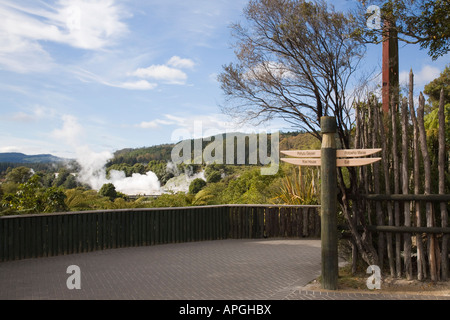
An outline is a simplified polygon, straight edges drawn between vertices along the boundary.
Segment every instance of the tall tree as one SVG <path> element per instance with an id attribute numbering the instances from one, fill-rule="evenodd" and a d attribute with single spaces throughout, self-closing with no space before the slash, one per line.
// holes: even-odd
<path id="1" fill-rule="evenodd" d="M 351 35 L 356 26 L 352 16 L 336 11 L 323 1 L 312 2 L 288 0 L 252 0 L 244 10 L 246 24 L 232 24 L 233 35 L 237 40 L 235 44 L 237 62 L 224 66 L 223 71 L 218 77 L 226 97 L 226 103 L 222 109 L 227 113 L 248 120 L 263 121 L 277 117 L 282 118 L 301 129 L 309 132 L 320 139 L 320 117 L 325 116 L 336 116 L 339 136 L 342 145 L 348 148 L 352 120 L 350 115 L 352 107 L 348 102 L 349 85 L 366 50 L 359 40 Z"/>
<path id="2" fill-rule="evenodd" d="M 224 66 L 223 71 L 218 77 L 226 97 L 224 112 L 248 121 L 263 121 L 274 118 L 281 118 L 310 133 L 321 140 L 320 127 L 320 117 L 325 116 L 335 116 L 337 123 L 337 132 L 341 148 L 349 148 L 351 131 L 354 123 L 352 115 L 353 109 L 349 94 L 351 87 L 356 88 L 357 81 L 355 74 L 366 50 L 361 39 L 353 33 L 357 26 L 356 19 L 351 15 L 336 11 L 324 1 L 282 0 L 251 0 L 244 11 L 245 24 L 239 23 L 232 25 L 233 34 L 237 40 L 235 44 L 237 62 Z M 364 219 L 353 219 L 352 214 L 364 214 L 360 209 L 352 213 L 349 203 L 349 193 L 356 193 L 356 171 L 349 167 L 351 186 L 345 186 L 342 171 L 338 170 L 338 179 L 341 192 L 340 203 L 356 244 L 364 260 L 369 264 L 378 264 L 378 258 L 366 230 L 362 235 L 357 231 L 355 221 L 364 221 Z"/>
<path id="3" fill-rule="evenodd" d="M 370 42 L 380 43 L 383 39 L 383 33 L 388 29 L 380 28 L 367 28 L 367 19 L 379 19 L 381 23 L 388 24 L 390 28 L 395 30 L 398 40 L 412 44 L 419 44 L 422 49 L 427 49 L 430 57 L 435 60 L 449 52 L 450 48 L 450 25 L 448 22 L 450 18 L 450 2 L 446 0 L 374 0 L 370 1 L 370 5 L 376 5 L 380 7 L 380 13 L 379 17 L 375 17 L 373 11 L 367 12 L 369 5 L 366 0 L 359 0 L 360 5 L 358 11 L 355 15 L 359 19 L 360 26 L 357 31 L 365 36 L 366 40 Z"/>

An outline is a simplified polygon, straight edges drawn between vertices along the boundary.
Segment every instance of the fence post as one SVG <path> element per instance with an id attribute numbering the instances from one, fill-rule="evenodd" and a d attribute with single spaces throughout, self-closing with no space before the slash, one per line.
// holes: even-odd
<path id="1" fill-rule="evenodd" d="M 321 117 L 322 142 L 321 153 L 321 236 L 322 280 L 322 289 L 337 290 L 338 268 L 337 228 L 337 180 L 336 157 L 336 147 L 335 136 L 337 129 L 335 117 Z"/>

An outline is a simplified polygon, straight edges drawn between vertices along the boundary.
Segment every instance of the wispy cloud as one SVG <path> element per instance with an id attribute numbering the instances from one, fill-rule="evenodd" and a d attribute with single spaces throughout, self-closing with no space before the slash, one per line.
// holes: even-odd
<path id="1" fill-rule="evenodd" d="M 101 76 L 82 68 L 72 68 L 71 71 L 74 74 L 82 81 L 87 82 L 94 82 L 99 83 L 103 85 L 125 89 L 132 90 L 152 90 L 157 87 L 157 83 L 151 83 L 146 80 L 117 81 L 105 79 Z"/>
<path id="2" fill-rule="evenodd" d="M 72 1 L 64 0 L 58 0 L 54 6 L 47 5 L 41 7 L 23 5 L 10 1 L 1 1 L 0 6 L 0 40 L 2 44 L 0 51 L 0 66 L 8 70 L 24 73 L 29 72 L 41 72 L 54 68 L 55 60 L 43 46 L 43 42 L 52 42 L 87 50 L 102 50 L 114 44 L 116 40 L 128 31 L 126 24 L 121 21 L 124 17 L 124 10 L 112 0 L 76 0 Z"/>
<path id="3" fill-rule="evenodd" d="M 157 87 L 157 84 L 148 82 L 149 81 L 144 80 L 140 80 L 140 81 L 129 82 L 125 82 L 115 85 L 111 85 L 118 87 L 131 90 L 152 90 Z"/>
<path id="4" fill-rule="evenodd" d="M 171 114 L 164 114 L 164 118 L 160 120 L 160 118 L 149 121 L 143 121 L 140 123 L 133 126 L 135 127 L 145 129 L 162 129 L 164 126 L 169 127 L 173 130 L 173 134 L 177 137 L 171 139 L 175 141 L 179 138 L 178 134 L 182 133 L 185 138 L 196 138 L 213 136 L 213 135 L 230 132 L 253 132 L 256 130 L 269 130 L 278 129 L 278 127 L 254 127 L 250 128 L 247 126 L 238 124 L 232 121 L 227 121 L 222 114 L 196 115 L 189 115 L 183 116 Z"/>
<path id="5" fill-rule="evenodd" d="M 140 68 L 129 74 L 141 78 L 154 79 L 152 80 L 161 81 L 168 84 L 185 84 L 187 80 L 188 76 L 185 72 L 181 70 L 186 68 L 191 69 L 196 65 L 192 60 L 178 57 L 179 56 L 173 56 L 168 60 L 167 64 L 163 65 L 151 65 L 145 68 Z"/>
<path id="6" fill-rule="evenodd" d="M 187 79 L 187 74 L 182 71 L 178 69 L 169 67 L 165 65 L 152 65 L 146 68 L 140 68 L 135 71 L 130 75 L 133 75 L 142 78 L 147 78 L 162 81 L 171 84 L 184 84 Z"/>
<path id="7" fill-rule="evenodd" d="M 174 56 L 172 57 L 171 57 L 167 63 L 167 64 L 176 68 L 186 68 L 190 69 L 194 68 L 195 64 L 192 60 L 184 58 L 180 58 L 179 56 Z"/>
<path id="8" fill-rule="evenodd" d="M 8 120 L 16 122 L 34 122 L 39 121 L 43 119 L 49 119 L 55 116 L 56 114 L 56 110 L 46 107 L 39 105 L 35 105 L 27 110 L 15 112 Z"/>
<path id="9" fill-rule="evenodd" d="M 160 128 L 162 124 L 163 125 L 170 125 L 174 124 L 174 122 L 160 119 L 154 119 L 156 120 L 148 121 L 144 121 L 134 126 L 137 127 L 145 129 L 151 129 Z"/>

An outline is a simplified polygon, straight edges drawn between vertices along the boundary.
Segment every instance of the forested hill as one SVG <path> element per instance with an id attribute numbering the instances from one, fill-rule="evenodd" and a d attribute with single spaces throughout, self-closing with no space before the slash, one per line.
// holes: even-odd
<path id="1" fill-rule="evenodd" d="M 14 168 L 22 166 L 33 168 L 36 171 L 57 171 L 61 167 L 65 165 L 67 159 L 60 158 L 50 154 L 26 155 L 26 154 L 14 152 L 7 153 L 0 153 L 0 175 L 7 171 L 8 168 Z"/>
<path id="2" fill-rule="evenodd" d="M 108 161 L 108 165 L 119 164 L 126 164 L 133 165 L 137 163 L 147 163 L 153 160 L 160 161 L 169 161 L 171 157 L 171 152 L 175 144 L 163 144 L 159 145 L 150 147 L 134 148 L 136 149 L 128 148 L 122 149 L 114 152 L 114 158 Z"/>
<path id="3" fill-rule="evenodd" d="M 164 144 L 155 146 L 131 149 L 133 148 L 127 148 L 119 150 L 114 153 L 114 158 L 108 161 L 107 167 L 115 164 L 124 164 L 133 165 L 137 163 L 147 163 L 151 161 L 160 161 L 167 162 L 171 160 L 171 152 L 175 145 L 176 144 Z M 280 150 L 295 149 L 305 149 L 320 148 L 320 142 L 310 134 L 298 132 L 288 132 L 280 134 Z M 202 145 L 202 150 L 214 139 L 204 139 Z M 226 136 L 224 133 L 223 138 L 224 147 L 226 143 Z M 191 140 L 193 151 L 194 140 Z M 270 139 L 268 136 L 268 143 L 270 143 Z"/>
<path id="4" fill-rule="evenodd" d="M 124 164 L 131 165 L 138 163 L 147 164 L 151 161 L 164 162 L 169 162 L 171 159 L 171 152 L 176 144 L 162 144 L 156 146 L 136 148 L 127 148 L 116 151 L 113 158 L 109 160 L 107 166 Z M 28 155 L 21 153 L 12 152 L 8 153 L 0 153 L 0 173 L 9 167 L 26 166 L 33 166 L 34 170 L 47 169 L 48 165 L 58 164 L 62 165 L 65 159 L 49 154 Z M 320 148 L 320 142 L 309 134 L 298 132 L 287 132 L 280 134 L 280 150 L 307 149 Z M 205 139 L 202 144 L 203 149 L 209 144 L 211 140 Z M 226 137 L 224 133 L 224 146 L 226 143 Z M 270 139 L 268 136 L 268 143 L 270 143 Z M 192 147 L 195 141 L 192 140 Z"/>
<path id="5" fill-rule="evenodd" d="M 10 153 L 0 153 L 0 162 L 19 163 L 48 163 L 64 161 L 65 159 L 54 156 L 50 154 L 27 155 L 22 153 L 12 152 L 8 152 Z"/>

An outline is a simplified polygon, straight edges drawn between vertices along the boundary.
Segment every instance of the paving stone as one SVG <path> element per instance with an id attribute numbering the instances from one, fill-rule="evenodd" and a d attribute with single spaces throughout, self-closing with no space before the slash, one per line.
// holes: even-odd
<path id="1" fill-rule="evenodd" d="M 113 249 L 79 254 L 4 262 L 0 263 L 0 300 L 85 300 L 89 299 L 116 300 L 304 300 L 359 300 L 388 299 L 392 300 L 413 299 L 450 299 L 450 297 L 357 294 L 311 291 L 300 289 L 320 275 L 320 240 L 302 239 L 294 240 L 265 239 L 261 240 L 223 240 Z M 70 265 L 80 266 L 81 276 L 81 289 L 69 290 L 65 284 L 70 274 L 65 272 Z"/>

